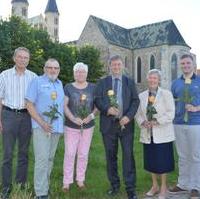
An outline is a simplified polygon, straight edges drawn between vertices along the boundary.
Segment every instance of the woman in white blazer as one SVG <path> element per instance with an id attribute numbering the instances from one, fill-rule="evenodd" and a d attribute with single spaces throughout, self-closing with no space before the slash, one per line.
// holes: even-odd
<path id="1" fill-rule="evenodd" d="M 148 90 L 145 91 L 139 94 L 140 101 L 140 105 L 137 112 L 136 116 L 136 120 L 141 130 L 140 133 L 140 142 L 142 142 L 144 147 L 144 169 L 151 172 L 152 180 L 152 186 L 150 190 L 145 194 L 148 196 L 153 196 L 159 193 L 159 199 L 165 199 L 167 191 L 166 177 L 166 173 L 170 172 L 174 170 L 173 142 L 175 138 L 174 134 L 173 121 L 175 113 L 175 107 L 173 97 L 170 91 L 160 88 L 159 85 L 161 79 L 160 70 L 154 69 L 150 70 L 147 76 Z M 157 180 L 158 175 L 161 176 L 161 185 L 160 190 Z"/>

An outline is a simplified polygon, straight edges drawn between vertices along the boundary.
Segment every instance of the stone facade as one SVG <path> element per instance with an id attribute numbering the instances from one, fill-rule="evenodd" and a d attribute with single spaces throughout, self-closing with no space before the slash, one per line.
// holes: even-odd
<path id="1" fill-rule="evenodd" d="M 105 66 L 106 71 L 108 72 L 108 62 L 109 58 L 113 55 L 119 54 L 122 58 L 124 62 L 125 68 L 128 74 L 134 78 L 137 84 L 140 91 L 146 89 L 146 76 L 149 70 L 153 68 L 161 69 L 162 77 L 161 86 L 165 88 L 170 88 L 172 80 L 180 75 L 181 71 L 178 65 L 180 57 L 183 53 L 190 53 L 190 47 L 187 45 L 177 29 L 173 21 L 162 22 L 150 25 L 140 27 L 136 30 L 132 29 L 130 34 L 133 34 L 129 38 L 128 34 L 122 28 L 116 25 L 93 16 L 90 16 L 82 32 L 80 37 L 76 43 L 77 46 L 83 46 L 87 44 L 93 45 L 100 50 L 101 54 L 101 59 Z M 163 32 L 163 29 L 170 32 L 166 37 Z M 147 35 L 149 31 L 153 32 L 149 35 L 153 35 L 146 39 Z M 138 36 L 140 33 L 145 35 L 144 39 Z M 141 64 L 137 63 L 140 58 Z M 171 40 L 167 40 L 167 39 L 171 37 Z M 178 38 L 177 41 L 173 38 Z M 137 37 L 134 41 L 134 39 L 137 35 Z M 131 44 L 135 44 L 132 47 Z"/>

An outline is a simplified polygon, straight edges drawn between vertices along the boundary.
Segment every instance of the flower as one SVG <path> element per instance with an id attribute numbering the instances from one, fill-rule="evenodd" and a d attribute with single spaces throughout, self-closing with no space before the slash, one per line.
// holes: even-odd
<path id="1" fill-rule="evenodd" d="M 87 95 L 83 94 L 81 94 L 80 99 L 80 101 L 85 101 L 87 99 Z"/>
<path id="2" fill-rule="evenodd" d="M 58 119 L 60 115 L 61 117 L 62 115 L 58 110 L 58 104 L 54 104 L 51 106 L 49 106 L 50 111 L 47 111 L 43 112 L 43 115 L 47 116 L 50 120 L 50 124 L 52 124 L 54 120 Z"/>
<path id="3" fill-rule="evenodd" d="M 50 97 L 53 102 L 52 101 L 52 105 L 49 106 L 49 111 L 47 111 L 43 112 L 43 115 L 49 118 L 50 122 L 50 124 L 52 124 L 54 120 L 58 119 L 60 115 L 61 117 L 62 115 L 58 110 L 58 105 L 59 104 L 55 103 L 55 101 L 57 98 L 57 93 L 58 92 L 55 91 L 51 92 L 51 93 Z"/>
<path id="4" fill-rule="evenodd" d="M 54 90 L 51 94 L 51 98 L 52 100 L 56 100 L 57 98 L 57 92 L 55 91 Z"/>
<path id="5" fill-rule="evenodd" d="M 155 101 L 155 96 L 151 95 L 153 96 L 149 96 L 148 98 L 148 102 L 152 103 L 152 105 Z"/>
<path id="6" fill-rule="evenodd" d="M 185 84 L 191 84 L 192 82 L 193 81 L 189 78 L 186 78 L 185 80 Z"/>
<path id="7" fill-rule="evenodd" d="M 183 91 L 183 93 L 181 97 L 176 99 L 176 101 L 180 101 L 184 103 L 186 104 L 184 105 L 191 104 L 194 98 L 195 97 L 191 96 L 190 91 L 190 85 L 192 82 L 193 81 L 189 78 L 185 79 L 185 85 Z M 188 112 L 185 108 L 184 118 L 184 122 L 188 122 L 189 117 Z"/>
<path id="8" fill-rule="evenodd" d="M 108 90 L 108 96 L 114 96 L 114 91 L 112 90 Z"/>
<path id="9" fill-rule="evenodd" d="M 111 108 L 112 107 L 119 108 L 119 106 L 117 100 L 117 99 L 113 90 L 108 90 L 108 92 L 107 92 L 110 103 Z"/>

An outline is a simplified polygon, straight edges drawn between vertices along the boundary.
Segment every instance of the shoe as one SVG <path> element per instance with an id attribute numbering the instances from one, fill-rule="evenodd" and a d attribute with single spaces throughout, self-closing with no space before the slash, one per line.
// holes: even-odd
<path id="1" fill-rule="evenodd" d="M 146 194 L 147 197 L 152 197 L 159 193 L 159 188 L 155 189 L 153 186 Z"/>
<path id="2" fill-rule="evenodd" d="M 190 199 L 199 199 L 200 198 L 200 194 L 198 190 L 194 189 L 192 189 L 190 193 Z"/>
<path id="3" fill-rule="evenodd" d="M 138 199 L 136 194 L 134 193 L 132 194 L 129 195 L 128 193 L 128 199 Z"/>
<path id="4" fill-rule="evenodd" d="M 65 193 L 69 192 L 70 186 L 69 184 L 65 184 L 65 186 L 64 184 L 62 189 L 64 193 Z"/>
<path id="5" fill-rule="evenodd" d="M 188 191 L 184 189 L 179 188 L 181 187 L 176 186 L 174 187 L 171 189 L 170 188 L 168 192 L 171 194 L 174 194 L 187 193 Z"/>
<path id="6" fill-rule="evenodd" d="M 107 193 L 109 196 L 114 196 L 118 194 L 119 193 L 119 189 L 117 188 L 112 188 L 108 190 Z"/>
<path id="7" fill-rule="evenodd" d="M 48 195 L 44 195 L 42 196 L 36 196 L 36 199 L 48 199 Z"/>
<path id="8" fill-rule="evenodd" d="M 77 185 L 80 190 L 84 190 L 86 187 L 84 183 L 85 182 L 77 181 Z"/>

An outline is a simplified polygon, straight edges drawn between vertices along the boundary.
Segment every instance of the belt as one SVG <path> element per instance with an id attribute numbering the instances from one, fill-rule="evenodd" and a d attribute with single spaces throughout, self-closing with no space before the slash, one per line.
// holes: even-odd
<path id="1" fill-rule="evenodd" d="M 13 109 L 9 107 L 5 106 L 3 106 L 3 109 L 9 111 L 17 113 L 26 113 L 29 111 L 26 109 Z"/>

